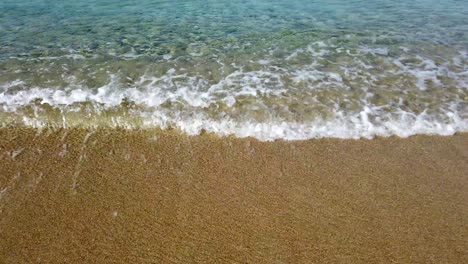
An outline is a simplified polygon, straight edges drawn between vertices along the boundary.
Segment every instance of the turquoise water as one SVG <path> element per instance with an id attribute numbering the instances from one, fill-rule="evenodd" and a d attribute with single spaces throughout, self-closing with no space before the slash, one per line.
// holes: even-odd
<path id="1" fill-rule="evenodd" d="M 378 135 L 451 134 L 468 130 L 468 4 L 464 1 L 449 0 L 391 1 L 298 0 L 256 1 L 205 1 L 197 0 L 179 1 L 79 0 L 73 1 L 5 0 L 0 3 L 0 107 L 0 121 L 3 125 L 22 124 L 34 126 L 122 126 L 130 128 L 149 127 L 175 127 L 193 135 L 203 129 L 223 135 L 252 136 L 262 139 L 302 139 L 318 137 L 360 138 Z"/>

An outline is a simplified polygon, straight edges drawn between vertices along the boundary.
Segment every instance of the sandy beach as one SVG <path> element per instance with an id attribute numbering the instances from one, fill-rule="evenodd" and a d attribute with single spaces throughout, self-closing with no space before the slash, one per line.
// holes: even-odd
<path id="1" fill-rule="evenodd" d="M 174 131 L 131 131 L 112 129 L 87 130 L 81 129 L 41 130 L 14 127 L 0 129 L 0 263 L 466 263 L 468 259 L 468 134 L 460 134 L 448 137 L 434 136 L 416 136 L 405 139 L 395 137 L 359 140 L 320 139 L 316 140 L 261 142 L 254 139 L 222 138 L 209 134 L 189 137 Z"/>

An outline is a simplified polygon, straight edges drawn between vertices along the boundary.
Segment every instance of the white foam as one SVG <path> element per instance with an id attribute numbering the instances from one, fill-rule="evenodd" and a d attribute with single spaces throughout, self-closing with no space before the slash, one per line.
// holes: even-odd
<path id="1" fill-rule="evenodd" d="M 278 139 L 295 140 L 330 137 L 337 138 L 371 138 L 377 136 L 390 136 L 394 135 L 402 137 L 406 137 L 418 134 L 426 134 L 451 135 L 457 132 L 468 132 L 468 122 L 462 118 L 459 114 L 451 112 L 446 114 L 450 121 L 446 122 L 437 121 L 425 113 L 418 115 L 402 111 L 393 115 L 385 121 L 378 123 L 373 123 L 369 121 L 369 115 L 375 114 L 372 109 L 365 107 L 362 112 L 352 115 L 347 115 L 343 113 L 337 113 L 337 118 L 331 121 L 319 120 L 309 123 L 288 122 L 274 121 L 266 123 L 250 122 L 238 122 L 231 120 L 212 120 L 201 118 L 186 120 L 182 119 L 177 121 L 175 126 L 185 132 L 192 134 L 198 134 L 202 129 L 226 136 L 231 134 L 241 137 L 253 137 L 263 140 L 273 140 Z"/>
<path id="2" fill-rule="evenodd" d="M 375 87 L 380 80 L 390 74 L 396 76 L 409 76 L 414 79 L 414 86 L 420 90 L 427 90 L 429 82 L 444 90 L 440 75 L 455 81 L 455 87 L 465 95 L 468 81 L 467 51 L 461 51 L 458 55 L 442 64 L 438 64 L 432 59 L 417 55 L 411 58 L 412 63 L 404 62 L 408 58 L 406 54 L 396 58 L 390 57 L 388 48 L 371 48 L 366 46 L 358 48 L 355 54 L 346 49 L 323 42 L 317 42 L 295 51 L 283 58 L 265 58 L 257 61 L 261 69 L 247 71 L 234 63 L 230 64 L 235 68 L 216 83 L 193 72 L 188 72 L 182 68 L 172 68 L 161 76 L 143 75 L 129 87 L 123 86 L 118 73 L 109 74 L 109 82 L 101 87 L 93 89 L 84 86 L 73 76 L 62 76 L 70 85 L 64 89 L 52 87 L 28 87 L 26 83 L 19 79 L 0 85 L 0 103 L 5 113 L 13 113 L 28 105 L 37 104 L 36 100 L 64 111 L 70 111 L 70 105 L 89 102 L 96 106 L 95 112 L 120 106 L 124 100 L 134 103 L 139 108 L 131 113 L 143 121 L 137 124 L 119 117 L 112 117 L 112 125 L 131 128 L 175 127 L 189 134 L 197 134 L 204 130 L 222 135 L 235 135 L 239 137 L 253 137 L 263 140 L 285 139 L 292 140 L 327 137 L 346 138 L 371 138 L 375 136 L 395 136 L 406 137 L 417 134 L 427 134 L 450 135 L 455 133 L 468 131 L 467 108 L 466 98 L 446 100 L 437 114 L 429 114 L 425 111 L 417 114 L 405 109 L 401 97 L 399 102 L 387 102 L 395 110 L 389 111 L 390 107 L 372 104 L 370 99 L 374 96 L 368 87 Z M 266 106 L 262 98 L 277 97 L 285 98 L 290 102 L 299 101 L 304 104 L 322 103 L 313 98 L 306 102 L 301 96 L 305 94 L 312 93 L 318 89 L 348 92 L 357 87 L 351 87 L 350 83 L 359 80 L 360 92 L 366 95 L 359 99 L 359 109 L 347 112 L 339 108 L 336 101 L 328 104 L 328 119 L 317 118 L 312 121 L 294 121 L 280 117 L 275 108 L 288 108 L 287 105 Z M 235 108 L 239 99 L 243 97 L 257 98 L 258 105 L 252 105 L 250 111 L 261 109 L 268 113 L 268 117 L 254 121 L 242 108 L 236 116 L 219 113 L 221 117 L 215 118 L 204 109 L 222 103 L 227 108 Z M 331 52 L 336 52 L 352 58 L 352 62 L 336 67 L 324 67 L 324 61 Z M 389 69 L 381 72 L 377 71 L 371 61 L 364 61 L 359 54 L 369 54 L 380 57 Z M 22 116 L 23 124 L 35 127 L 48 126 L 47 121 L 37 117 L 41 114 L 35 111 L 35 116 Z M 177 108 L 166 108 L 162 106 L 167 102 L 183 105 Z M 63 116 L 62 126 L 73 125 Z M 297 58 L 307 59 L 308 63 L 297 64 Z M 382 87 L 381 89 L 403 89 L 407 87 Z M 164 56 L 163 60 L 170 60 L 171 56 Z M 24 86 L 28 89 L 10 89 Z M 293 91 L 299 96 L 294 99 Z M 220 60 L 220 65 L 226 66 Z"/>
<path id="3" fill-rule="evenodd" d="M 136 128 L 176 128 L 190 135 L 196 135 L 204 131 L 212 132 L 222 136 L 234 135 L 238 137 L 253 137 L 263 141 L 269 141 L 278 139 L 293 140 L 302 140 L 314 138 L 351 138 L 355 139 L 364 138 L 372 138 L 376 136 L 392 136 L 407 137 L 419 134 L 446 135 L 452 135 L 458 132 L 468 132 L 468 123 L 461 113 L 456 110 L 461 102 L 450 107 L 451 111 L 446 112 L 444 120 L 438 119 L 424 112 L 418 115 L 410 112 L 400 111 L 389 114 L 382 113 L 378 107 L 364 107 L 362 111 L 352 114 L 347 114 L 343 112 L 336 112 L 334 120 L 324 120 L 318 119 L 312 122 L 288 122 L 280 120 L 271 120 L 267 122 L 260 122 L 249 120 L 235 120 L 231 118 L 214 119 L 203 113 L 192 113 L 192 114 L 172 112 L 165 110 L 159 110 L 139 113 L 144 123 L 137 126 L 124 120 L 115 120 L 115 126 L 131 129 Z M 46 124 L 24 117 L 25 124 L 35 127 L 42 127 Z"/>
<path id="4" fill-rule="evenodd" d="M 362 46 L 364 47 L 359 48 L 359 51 L 366 54 L 378 55 L 387 56 L 389 53 L 389 51 L 387 47 L 372 48 L 367 46 Z"/>

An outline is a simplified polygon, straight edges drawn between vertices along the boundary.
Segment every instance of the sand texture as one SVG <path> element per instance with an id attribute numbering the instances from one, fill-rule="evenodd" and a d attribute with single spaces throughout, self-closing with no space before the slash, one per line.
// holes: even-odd
<path id="1" fill-rule="evenodd" d="M 395 138 L 379 138 L 372 140 L 348 140 L 328 139 L 288 142 L 284 141 L 262 142 L 252 139 L 221 138 L 208 134 L 190 137 L 171 131 L 144 131 L 67 129 L 38 131 L 33 129 L 15 127 L 0 129 L 0 263 L 468 263 L 468 134 L 447 137 L 431 136 L 417 136 L 406 139 Z"/>

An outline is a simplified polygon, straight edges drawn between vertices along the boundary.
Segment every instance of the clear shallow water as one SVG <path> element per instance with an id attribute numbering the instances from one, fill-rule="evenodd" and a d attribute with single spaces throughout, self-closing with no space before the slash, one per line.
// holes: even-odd
<path id="1" fill-rule="evenodd" d="M 56 1 L 21 0 L 0 2 L 0 120 L 3 125 L 22 124 L 33 126 L 78 126 L 175 127 L 194 135 L 203 129 L 224 135 L 253 136 L 263 140 L 326 137 L 357 138 L 379 135 L 450 134 L 468 130 L 468 5 L 463 1 L 353 1 L 307 1 L 303 0 L 257 1 L 136 1 L 98 0 Z"/>

